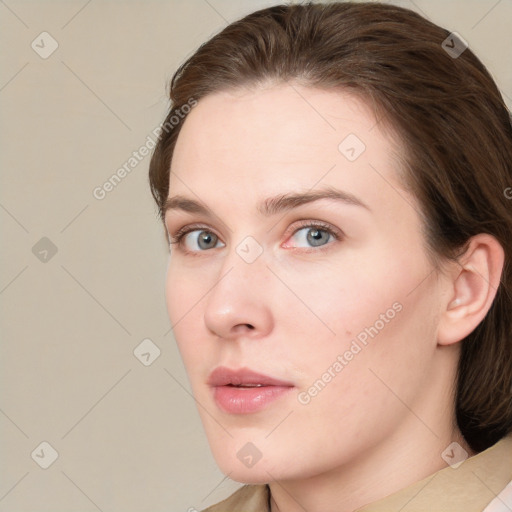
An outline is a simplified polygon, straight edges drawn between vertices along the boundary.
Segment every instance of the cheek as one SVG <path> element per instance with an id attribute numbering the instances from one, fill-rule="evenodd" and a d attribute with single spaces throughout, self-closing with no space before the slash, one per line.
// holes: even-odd
<path id="1" fill-rule="evenodd" d="M 207 277 L 197 270 L 190 269 L 179 261 L 171 256 L 167 270 L 165 290 L 167 309 L 172 326 L 179 325 L 195 311 L 200 304 L 202 298 L 204 298 L 210 286 L 208 283 Z"/>
<path id="2" fill-rule="evenodd" d="M 185 364 L 188 369 L 190 360 L 194 358 L 194 354 L 201 351 L 200 342 L 205 337 L 199 335 L 200 326 L 202 325 L 199 317 L 201 300 L 205 295 L 204 282 L 174 265 L 170 264 L 167 272 L 165 290 L 167 308 L 170 321 L 175 339 Z"/>
<path id="3" fill-rule="evenodd" d="M 332 451 L 334 445 L 344 443 L 343 439 L 351 440 L 344 455 L 348 457 L 359 446 L 370 446 L 375 440 L 391 433 L 407 414 L 408 409 L 403 405 L 412 403 L 426 381 L 435 344 L 431 343 L 433 330 L 418 322 L 421 315 L 420 310 L 427 311 L 428 303 L 403 297 L 402 310 L 398 306 L 388 318 L 388 323 L 362 322 L 364 327 L 350 334 L 343 330 L 334 341 L 320 340 L 314 350 L 301 348 L 301 362 L 307 373 L 301 393 L 296 400 L 296 410 L 301 420 L 297 429 L 303 429 L 302 434 L 322 438 L 330 435 L 334 443 L 327 446 L 323 442 L 312 443 L 310 456 L 330 460 L 334 457 Z M 374 311 L 361 313 L 360 320 L 364 315 L 371 319 L 387 309 L 378 307 Z"/>
<path id="4" fill-rule="evenodd" d="M 351 262 L 344 259 L 339 261 L 312 265 L 306 263 L 303 268 L 297 267 L 292 270 L 282 270 L 283 281 L 290 283 L 291 290 L 283 290 L 279 308 L 289 322 L 300 322 L 303 332 L 315 332 L 316 336 L 332 343 L 343 342 L 347 337 L 354 336 L 379 320 L 381 314 L 385 314 L 403 295 L 402 289 L 408 286 L 396 278 L 385 268 L 376 268 L 375 264 L 365 263 L 363 257 Z M 389 315 L 394 315 L 392 309 Z"/>
<path id="5" fill-rule="evenodd" d="M 428 265 L 419 253 L 415 259 L 414 254 L 386 255 L 372 250 L 372 255 L 365 259 L 363 254 L 351 262 L 348 257 L 342 264 L 319 266 L 308 272 L 303 272 L 294 292 L 306 305 L 291 297 L 281 297 L 281 304 L 286 304 L 287 325 L 296 325 L 300 334 L 294 339 L 293 356 L 297 356 L 295 363 L 302 367 L 310 382 L 318 380 L 329 380 L 329 374 L 322 379 L 329 367 L 336 376 L 329 385 L 333 393 L 340 385 L 340 392 L 347 396 L 348 391 L 358 397 L 373 396 L 383 386 L 370 370 L 383 371 L 386 378 L 400 386 L 415 379 L 415 371 L 419 379 L 435 348 L 435 321 L 433 303 L 437 294 L 433 279 L 425 279 L 429 272 Z M 343 368 L 342 372 L 332 368 L 340 357 Z M 356 381 L 360 389 L 353 388 Z"/>

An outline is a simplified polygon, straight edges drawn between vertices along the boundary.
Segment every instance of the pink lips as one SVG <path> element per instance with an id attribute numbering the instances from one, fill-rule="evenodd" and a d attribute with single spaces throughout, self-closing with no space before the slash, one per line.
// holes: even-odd
<path id="1" fill-rule="evenodd" d="M 208 384 L 212 387 L 214 398 L 218 406 L 225 412 L 232 414 L 247 414 L 257 412 L 284 395 L 294 387 L 292 383 L 283 381 L 261 374 L 255 372 L 249 369 L 244 368 L 236 370 L 232 370 L 225 367 L 218 367 L 209 375 Z"/>

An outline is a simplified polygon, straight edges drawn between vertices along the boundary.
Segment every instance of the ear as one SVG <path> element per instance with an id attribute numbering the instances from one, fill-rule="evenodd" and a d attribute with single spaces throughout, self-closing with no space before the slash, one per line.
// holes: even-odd
<path id="1" fill-rule="evenodd" d="M 443 345 L 453 344 L 463 339 L 473 331 L 485 317 L 491 306 L 499 286 L 504 262 L 504 250 L 498 241 L 492 236 L 488 234 L 480 234 L 471 238 L 466 251 L 459 259 L 449 274 L 447 300 L 443 307 L 438 327 L 438 344 Z"/>

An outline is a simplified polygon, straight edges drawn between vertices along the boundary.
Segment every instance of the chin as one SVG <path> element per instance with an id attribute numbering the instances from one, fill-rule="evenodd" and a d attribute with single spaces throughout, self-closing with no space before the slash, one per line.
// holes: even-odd
<path id="1" fill-rule="evenodd" d="M 256 485 L 267 484 L 274 479 L 268 473 L 259 471 L 255 473 L 250 470 L 245 472 L 239 471 L 235 471 L 228 475 L 230 479 L 240 483 Z"/>
<path id="2" fill-rule="evenodd" d="M 278 475 L 274 474 L 274 466 L 269 465 L 269 461 L 263 457 L 257 460 L 254 457 L 252 461 L 249 459 L 243 460 L 243 454 L 235 457 L 226 457 L 225 453 L 222 455 L 213 454 L 220 471 L 234 481 L 245 484 L 265 484 L 282 476 L 277 468 Z"/>

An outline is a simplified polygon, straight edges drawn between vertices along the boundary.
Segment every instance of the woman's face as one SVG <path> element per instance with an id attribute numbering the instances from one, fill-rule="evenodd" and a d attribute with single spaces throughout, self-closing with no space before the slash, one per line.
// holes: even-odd
<path id="1" fill-rule="evenodd" d="M 436 360 L 436 334 L 440 292 L 439 283 L 426 256 L 416 200 L 400 187 L 397 177 L 396 145 L 383 133 L 367 106 L 348 94 L 287 85 L 218 93 L 202 98 L 185 120 L 172 160 L 166 226 L 172 238 L 182 235 L 181 242 L 172 244 L 166 287 L 169 315 L 214 456 L 222 470 L 236 480 L 253 483 L 313 476 L 361 459 L 373 451 L 389 457 L 384 446 L 405 431 L 426 437 L 433 435 L 425 425 L 435 426 Z"/>

